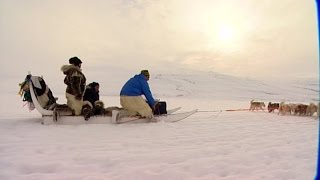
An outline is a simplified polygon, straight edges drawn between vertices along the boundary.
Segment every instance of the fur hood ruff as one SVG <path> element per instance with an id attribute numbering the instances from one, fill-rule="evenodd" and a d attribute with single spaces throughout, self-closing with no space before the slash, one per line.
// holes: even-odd
<path id="1" fill-rule="evenodd" d="M 70 70 L 75 70 L 81 72 L 81 70 L 78 66 L 70 65 L 64 65 L 61 67 L 61 71 L 64 73 L 65 73 Z"/>

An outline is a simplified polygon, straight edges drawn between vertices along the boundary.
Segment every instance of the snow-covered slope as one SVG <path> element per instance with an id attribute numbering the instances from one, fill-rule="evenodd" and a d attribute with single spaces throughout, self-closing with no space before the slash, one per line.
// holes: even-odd
<path id="1" fill-rule="evenodd" d="M 200 98 L 215 100 L 232 100 L 249 101 L 253 99 L 264 101 L 280 102 L 281 101 L 304 102 L 315 102 L 319 100 L 319 83 L 318 78 L 303 78 L 291 80 L 280 80 L 274 79 L 268 80 L 264 80 L 249 78 L 237 77 L 211 72 L 195 72 L 183 73 L 184 72 L 172 74 L 159 73 L 152 74 L 149 83 L 151 90 L 155 97 L 161 99 L 169 97 Z M 88 84 L 92 81 L 98 81 L 100 84 L 100 94 L 107 96 L 118 96 L 122 86 L 126 81 L 134 75 L 127 72 L 116 71 L 114 72 L 100 72 L 88 73 L 87 78 Z M 43 76 L 48 84 L 56 96 L 63 96 L 65 89 L 65 84 L 63 84 L 63 76 L 59 76 L 60 79 Z M 8 81 L 12 85 L 2 84 L 1 86 L 4 91 L 12 92 L 12 86 L 14 85 L 18 88 L 17 84 L 22 81 L 24 77 L 20 79 L 16 79 Z"/>
<path id="2" fill-rule="evenodd" d="M 180 73 L 178 74 L 153 74 L 149 82 L 155 97 L 167 101 L 169 108 L 182 106 L 181 111 L 198 108 L 199 112 L 178 123 L 163 123 L 107 125 L 77 125 L 45 126 L 40 124 L 41 116 L 37 111 L 28 112 L 27 108 L 22 108 L 23 102 L 13 87 L 17 87 L 17 83 L 10 87 L 11 81 L 7 80 L 3 84 L 10 91 L 3 91 L 0 96 L 4 103 L 0 103 L 0 179 L 12 180 L 21 179 L 91 179 L 115 179 L 119 180 L 148 179 L 207 179 L 239 180 L 256 179 L 294 179 L 298 180 L 313 179 L 316 173 L 318 130 L 318 122 L 315 117 L 297 116 L 291 115 L 283 116 L 265 111 L 254 112 L 248 111 L 220 111 L 228 109 L 248 108 L 250 99 L 261 100 L 265 102 L 272 101 L 278 102 L 282 100 L 308 103 L 318 99 L 318 81 L 310 79 L 302 79 L 291 81 L 266 81 L 241 78 L 212 73 Z M 98 76 L 87 76 L 100 82 L 101 86 L 101 98 L 107 106 L 119 105 L 119 89 L 128 77 L 120 73 L 113 76 L 112 80 Z M 65 102 L 64 92 L 65 86 L 61 80 L 52 81 L 49 77 L 47 82 L 59 98 L 59 102 Z"/>
<path id="3" fill-rule="evenodd" d="M 301 102 L 318 101 L 319 87 L 317 80 L 307 79 L 303 80 L 277 81 L 272 81 L 258 80 L 246 78 L 241 78 L 218 74 L 216 73 L 199 73 L 197 74 L 159 74 L 154 76 L 149 83 L 156 97 L 187 97 L 191 98 L 193 97 L 210 99 L 215 100 L 250 100 L 252 99 L 268 101 L 294 101 Z"/>

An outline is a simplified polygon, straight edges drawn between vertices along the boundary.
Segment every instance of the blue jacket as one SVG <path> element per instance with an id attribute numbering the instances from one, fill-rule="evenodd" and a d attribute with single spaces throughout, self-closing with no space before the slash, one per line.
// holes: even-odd
<path id="1" fill-rule="evenodd" d="M 148 102 L 148 103 L 151 107 L 155 105 L 155 101 L 152 95 L 150 90 L 149 85 L 143 74 L 138 74 L 140 75 L 136 75 L 132 78 L 128 80 L 122 88 L 120 93 L 120 97 L 121 95 L 128 96 L 139 96 L 144 95 L 146 98 Z"/>

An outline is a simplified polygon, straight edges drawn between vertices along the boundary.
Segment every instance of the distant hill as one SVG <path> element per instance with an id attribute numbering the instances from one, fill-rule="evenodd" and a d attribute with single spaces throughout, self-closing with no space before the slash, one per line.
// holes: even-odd
<path id="1" fill-rule="evenodd" d="M 302 78 L 291 80 L 262 80 L 238 77 L 211 72 L 189 72 L 184 72 L 172 74 L 167 73 L 161 74 L 151 74 L 151 78 L 149 82 L 152 91 L 156 99 L 157 98 L 163 99 L 166 97 L 189 98 L 202 98 L 216 100 L 230 100 L 249 101 L 253 99 L 257 100 L 277 102 L 283 101 L 292 102 L 314 102 L 319 101 L 319 82 L 318 78 Z M 100 91 L 102 96 L 118 96 L 122 85 L 135 73 L 120 71 L 110 71 L 106 72 L 100 71 L 91 71 L 95 73 L 88 73 L 87 78 L 87 83 L 90 83 L 92 80 L 100 82 Z M 60 74 L 57 77 L 53 76 L 44 76 L 47 83 L 52 90 L 54 94 L 63 95 L 66 87 L 63 83 L 64 75 Z M 24 80 L 25 76 L 19 79 L 11 77 L 6 78 L 7 82 L 1 84 L 2 91 L 17 93 L 19 88 L 18 84 Z"/>
<path id="2" fill-rule="evenodd" d="M 203 98 L 221 100 L 247 100 L 252 99 L 268 101 L 290 101 L 303 102 L 318 101 L 319 97 L 319 82 L 315 79 L 305 79 L 282 81 L 278 80 L 268 81 L 253 79 L 236 77 L 212 72 L 201 72 L 189 74 L 187 73 L 175 74 L 156 74 L 152 75 L 149 84 L 152 91 L 155 97 L 163 99 L 165 97 Z M 108 95 L 118 95 L 122 84 L 121 85 L 114 80 L 113 83 L 117 83 L 113 86 L 119 86 L 118 90 L 114 89 L 110 86 L 107 87 Z M 103 93 L 103 85 L 101 91 Z M 126 82 L 123 79 L 121 81 Z"/>

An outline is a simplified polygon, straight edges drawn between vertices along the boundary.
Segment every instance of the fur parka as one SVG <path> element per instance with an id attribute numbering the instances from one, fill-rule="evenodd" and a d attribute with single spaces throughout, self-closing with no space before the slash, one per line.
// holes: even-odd
<path id="1" fill-rule="evenodd" d="M 86 79 L 80 68 L 76 66 L 72 65 L 63 65 L 61 68 L 61 70 L 66 76 L 64 80 L 64 83 L 67 85 L 66 92 L 75 96 L 76 97 L 82 97 L 85 89 L 86 83 Z"/>

